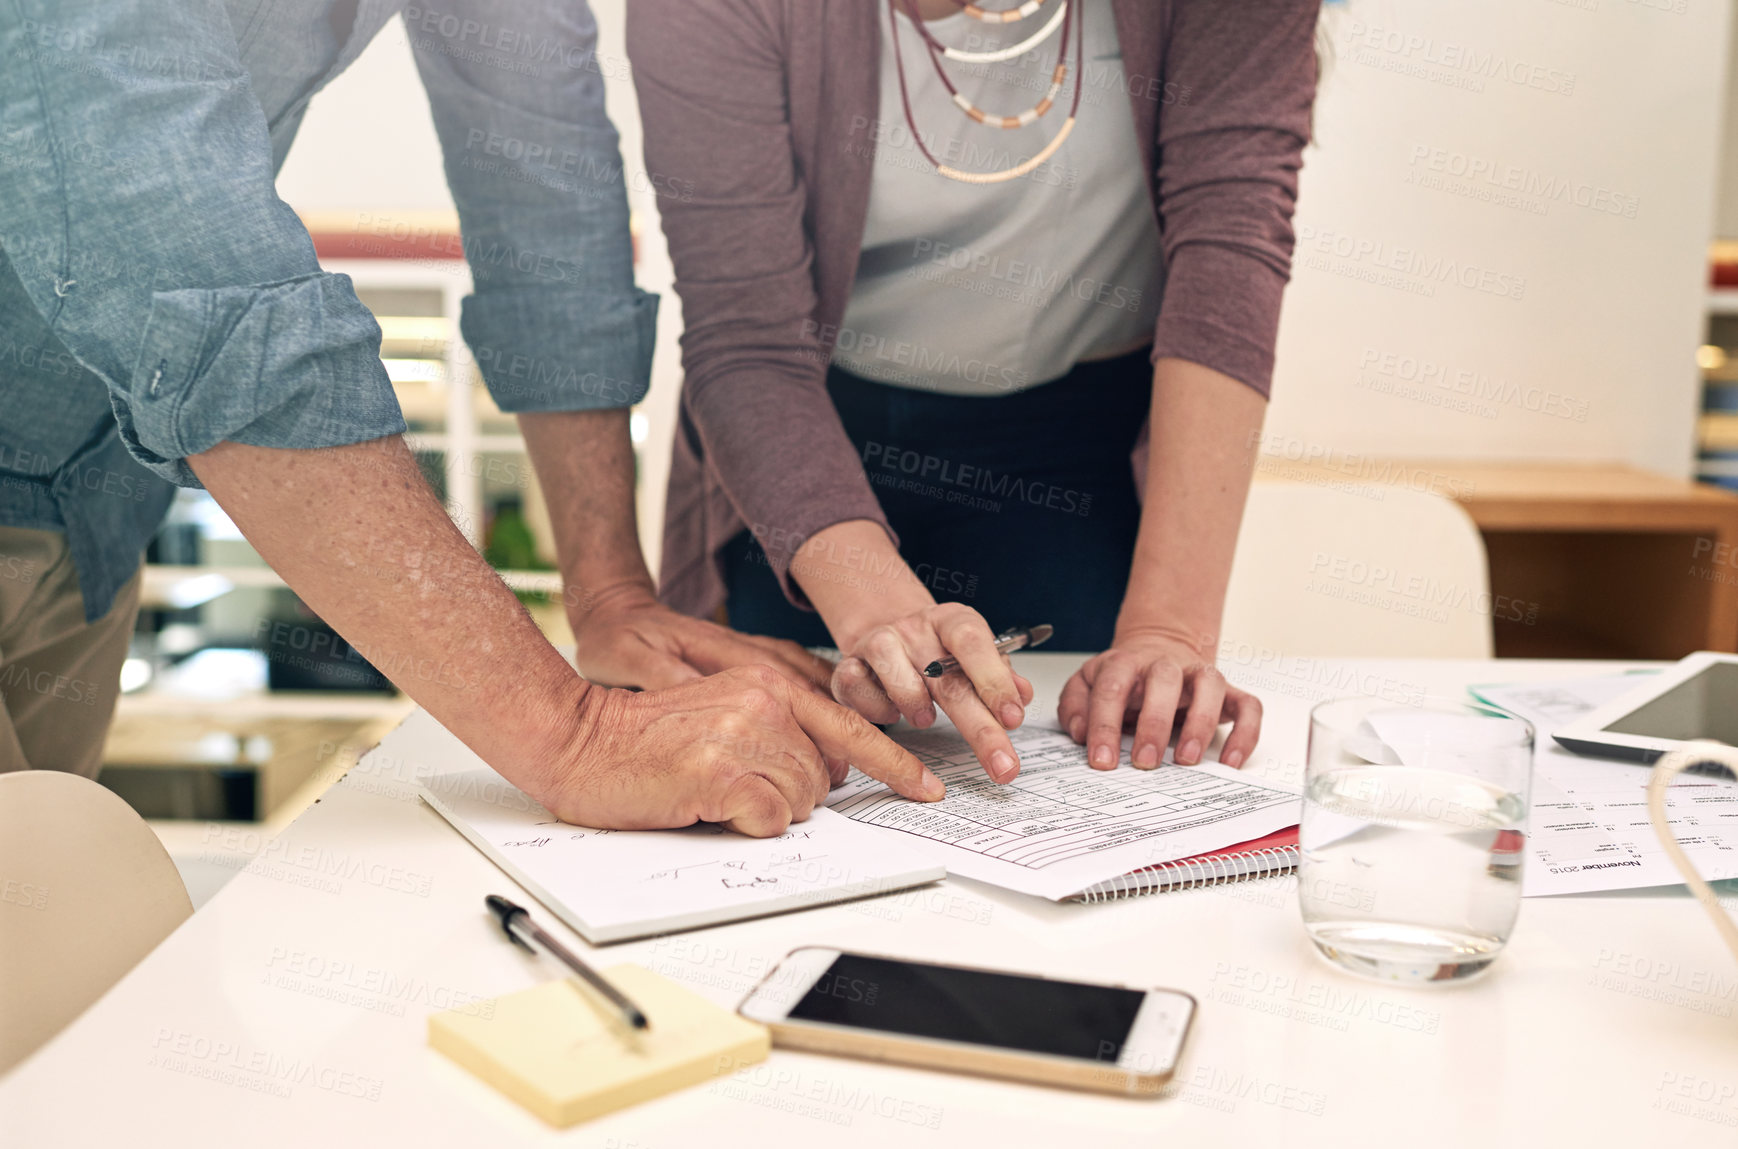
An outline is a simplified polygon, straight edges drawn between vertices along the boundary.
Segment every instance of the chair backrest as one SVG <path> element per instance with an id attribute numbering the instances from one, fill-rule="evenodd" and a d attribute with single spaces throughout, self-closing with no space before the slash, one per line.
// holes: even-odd
<path id="1" fill-rule="evenodd" d="M 193 912 L 176 867 L 146 822 L 116 794 L 81 776 L 49 769 L 0 773 L 0 1075 L 45 1043 L 105 992 Z"/>
<path id="2" fill-rule="evenodd" d="M 1232 570 L 1222 631 L 1226 649 L 1328 657 L 1491 658 L 1493 603 L 1485 547 L 1475 524 L 1459 505 L 1442 496 L 1385 486 L 1346 490 L 1300 482 L 1258 479 L 1251 490 Z"/>

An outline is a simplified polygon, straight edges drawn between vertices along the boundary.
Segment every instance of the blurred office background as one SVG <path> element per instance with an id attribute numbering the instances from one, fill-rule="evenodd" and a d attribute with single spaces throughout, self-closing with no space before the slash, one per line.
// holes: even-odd
<path id="1" fill-rule="evenodd" d="M 1703 542 L 1738 539 L 1738 501 L 1695 481 L 1738 489 L 1738 116 L 1726 66 L 1735 30 L 1731 0 L 1348 0 L 1324 11 L 1325 70 L 1297 218 L 1299 240 L 1258 476 L 1263 480 L 1433 491 L 1461 502 L 1480 529 L 1490 559 L 1490 590 L 1527 609 L 1491 617 L 1497 654 L 1673 658 L 1697 648 L 1738 649 L 1738 579 L 1685 577 Z M 203 493 L 184 492 L 151 552 L 147 597 L 102 780 L 154 820 L 200 901 L 248 859 L 212 849 L 214 822 L 283 824 L 410 709 L 405 701 L 301 607 Z M 464 530 L 517 589 L 554 641 L 567 641 L 545 508 L 513 420 L 494 409 L 456 332 L 457 304 L 469 288 L 436 140 L 401 23 L 393 22 L 355 66 L 315 99 L 280 179 L 280 193 L 306 220 L 328 268 L 348 272 L 384 329 L 383 352 L 426 472 Z M 601 28 L 599 63 L 622 142 L 642 286 L 663 296 L 652 391 L 634 415 L 642 541 L 655 572 L 678 387 L 681 314 L 648 180 L 622 32 L 624 0 L 591 0 Z"/>

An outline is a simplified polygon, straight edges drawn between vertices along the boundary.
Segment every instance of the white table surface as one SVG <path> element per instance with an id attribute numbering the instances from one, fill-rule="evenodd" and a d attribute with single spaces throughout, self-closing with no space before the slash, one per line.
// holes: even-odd
<path id="1" fill-rule="evenodd" d="M 636 1149 L 793 1145 L 1200 1146 L 1681 1146 L 1738 1144 L 1738 967 L 1683 889 L 1525 901 L 1513 943 L 1485 979 L 1468 984 L 1405 989 L 1346 975 L 1315 956 L 1300 926 L 1290 877 L 1094 906 L 1056 905 L 957 879 L 916 892 L 607 948 L 598 961 L 643 963 L 730 1007 L 780 954 L 810 943 L 1186 989 L 1202 1003 L 1172 1097 L 1151 1102 L 777 1051 L 762 1067 L 556 1133 L 425 1045 L 428 1014 L 526 987 L 557 973 L 493 934 L 481 899 L 516 887 L 403 785 L 417 773 L 471 767 L 475 760 L 421 712 L 270 845 L 227 841 L 231 828 L 214 828 L 213 848 L 255 850 L 261 857 L 53 1042 L 0 1083 L 0 1146 L 46 1149 L 74 1146 L 514 1146 L 558 1143 Z M 1607 672 L 1612 663 L 1336 662 L 1292 660 L 1228 668 L 1267 702 L 1267 731 L 1250 770 L 1297 779 L 1311 701 L 1349 692 L 1457 692 L 1464 683 Z M 1042 697 L 1052 697 L 1077 658 L 1020 655 Z"/>

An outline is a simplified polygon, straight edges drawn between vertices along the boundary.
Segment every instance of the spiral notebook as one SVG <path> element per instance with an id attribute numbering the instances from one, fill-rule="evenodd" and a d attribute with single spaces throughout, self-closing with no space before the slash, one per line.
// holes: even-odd
<path id="1" fill-rule="evenodd" d="M 1116 888 L 1172 872 L 1163 870 L 1261 842 L 1263 838 L 1298 826 L 1301 797 L 1291 786 L 1210 762 L 1184 768 L 1094 770 L 1086 760 L 1086 750 L 1049 721 L 1039 720 L 1009 732 L 1021 761 L 1020 775 L 1006 784 L 991 783 L 968 743 L 952 728 L 896 729 L 891 736 L 934 771 L 949 789 L 946 797 L 932 805 L 908 802 L 877 781 L 855 772 L 829 795 L 828 808 L 897 840 L 895 834 L 930 852 L 953 875 L 1056 901 L 1078 899 L 1083 892 Z M 1276 865 L 1282 860 L 1263 855 L 1233 863 L 1219 860 L 1217 873 L 1229 873 L 1229 866 Z"/>
<path id="2" fill-rule="evenodd" d="M 1247 879 L 1272 876 L 1293 872 L 1298 862 L 1298 827 L 1293 826 L 1259 838 L 1215 851 L 1139 869 L 1093 886 L 1064 900 L 1092 903 L 1167 891 L 1217 885 Z"/>

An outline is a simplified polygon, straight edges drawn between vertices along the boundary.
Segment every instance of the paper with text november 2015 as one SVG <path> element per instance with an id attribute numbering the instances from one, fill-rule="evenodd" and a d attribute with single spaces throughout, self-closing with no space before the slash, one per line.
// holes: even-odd
<path id="1" fill-rule="evenodd" d="M 1601 675 L 1575 679 L 1472 687 L 1473 695 L 1533 722 L 1536 732 L 1534 769 L 1528 828 L 1528 854 L 1523 873 L 1523 896 L 1545 896 L 1682 884 L 1682 877 L 1667 858 L 1650 823 L 1645 797 L 1651 768 L 1632 762 L 1601 759 L 1574 754 L 1552 742 L 1551 731 L 1629 692 L 1645 680 L 1633 675 Z M 1668 814 L 1675 833 L 1700 873 L 1710 880 L 1738 877 L 1738 781 L 1705 775 L 1684 775 L 1668 790 Z"/>

